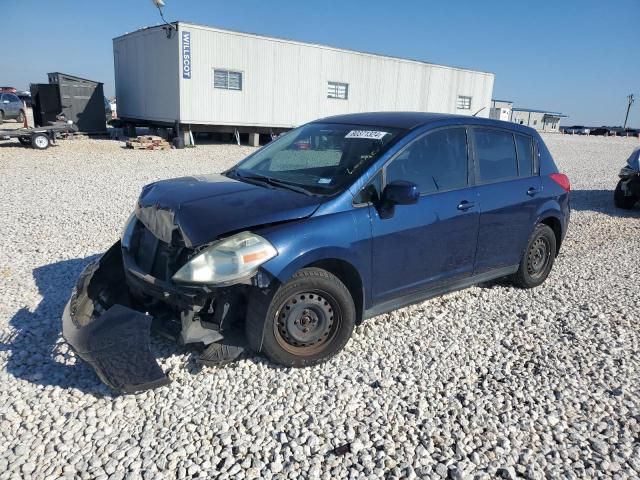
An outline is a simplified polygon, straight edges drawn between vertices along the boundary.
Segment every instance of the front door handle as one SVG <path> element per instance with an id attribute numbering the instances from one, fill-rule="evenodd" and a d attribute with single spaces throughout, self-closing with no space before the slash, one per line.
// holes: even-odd
<path id="1" fill-rule="evenodd" d="M 464 200 L 460 202 L 457 207 L 458 210 L 465 211 L 475 206 L 475 203 Z"/>
<path id="2" fill-rule="evenodd" d="M 540 190 L 536 188 L 532 187 L 530 187 L 527 191 L 527 195 L 532 196 L 534 196 L 539 193 Z"/>

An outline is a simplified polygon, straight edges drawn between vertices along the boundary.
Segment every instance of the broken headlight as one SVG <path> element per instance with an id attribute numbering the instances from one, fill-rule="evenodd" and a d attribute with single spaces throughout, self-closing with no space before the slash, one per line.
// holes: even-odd
<path id="1" fill-rule="evenodd" d="M 277 250 L 265 239 L 250 232 L 241 232 L 213 244 L 195 256 L 182 266 L 172 278 L 173 281 L 182 283 L 209 284 L 229 283 L 250 277 L 255 274 L 259 266 L 277 255 Z"/>

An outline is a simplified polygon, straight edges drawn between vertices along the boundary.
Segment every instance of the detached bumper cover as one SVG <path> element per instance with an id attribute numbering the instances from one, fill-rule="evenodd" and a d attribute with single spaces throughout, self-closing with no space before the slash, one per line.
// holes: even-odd
<path id="1" fill-rule="evenodd" d="M 151 317 L 121 305 L 114 305 L 87 326 L 79 328 L 74 325 L 71 318 L 69 301 L 63 316 L 63 330 L 65 339 L 79 356 L 93 368 L 101 380 L 112 389 L 125 393 L 133 393 L 166 385 L 170 382 L 150 352 L 149 343 Z"/>
<path id="2" fill-rule="evenodd" d="M 151 353 L 149 343 L 152 317 L 131 308 L 124 274 L 120 242 L 113 246 L 96 262 L 89 265 L 81 274 L 76 287 L 64 311 L 62 323 L 63 336 L 76 353 L 95 370 L 100 379 L 112 389 L 125 393 L 132 393 L 162 386 L 170 382 Z"/>

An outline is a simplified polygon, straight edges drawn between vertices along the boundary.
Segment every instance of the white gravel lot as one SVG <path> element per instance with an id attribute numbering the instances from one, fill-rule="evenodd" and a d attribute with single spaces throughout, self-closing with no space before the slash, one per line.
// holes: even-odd
<path id="1" fill-rule="evenodd" d="M 640 329 L 637 312 L 640 289 L 640 210 L 625 212 L 613 209 L 612 194 L 619 170 L 638 139 L 572 137 L 556 135 L 545 138 L 561 169 L 571 177 L 573 210 L 570 231 L 548 282 L 528 292 L 501 283 L 468 289 L 369 320 L 359 327 L 344 352 L 325 365 L 301 370 L 281 369 L 257 356 L 223 368 L 198 370 L 185 349 L 155 338 L 152 347 L 173 381 L 168 387 L 133 396 L 113 396 L 88 367 L 75 359 L 60 338 L 60 315 L 81 268 L 115 242 L 142 186 L 153 180 L 189 174 L 220 171 L 251 151 L 248 147 L 209 145 L 179 151 L 137 152 L 122 149 L 119 141 L 69 140 L 43 152 L 22 148 L 16 143 L 0 144 L 0 209 L 2 240 L 0 251 L 0 478 L 97 478 L 101 479 L 242 478 L 596 478 L 637 478 L 640 474 Z M 347 452 L 330 452 L 348 443 Z"/>

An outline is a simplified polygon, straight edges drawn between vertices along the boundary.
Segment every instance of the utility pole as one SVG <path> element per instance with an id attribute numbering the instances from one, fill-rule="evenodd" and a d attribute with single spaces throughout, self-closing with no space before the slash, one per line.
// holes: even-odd
<path id="1" fill-rule="evenodd" d="M 630 94 L 627 96 L 628 102 L 628 107 L 627 107 L 625 119 L 623 128 L 626 129 L 628 118 L 631 106 L 633 103 L 635 99 L 634 96 L 634 94 Z"/>

